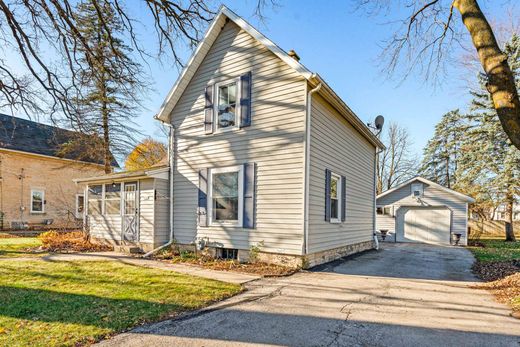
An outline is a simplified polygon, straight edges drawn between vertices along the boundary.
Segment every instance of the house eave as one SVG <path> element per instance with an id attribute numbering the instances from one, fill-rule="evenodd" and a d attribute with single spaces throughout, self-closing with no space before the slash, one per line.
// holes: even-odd
<path id="1" fill-rule="evenodd" d="M 135 180 L 149 178 L 168 179 L 169 167 L 165 165 L 165 167 L 152 168 L 133 171 L 129 171 L 109 174 L 98 176 L 75 179 L 72 180 L 77 184 L 80 183 L 97 183 L 116 182 L 125 181 L 131 179 Z"/>

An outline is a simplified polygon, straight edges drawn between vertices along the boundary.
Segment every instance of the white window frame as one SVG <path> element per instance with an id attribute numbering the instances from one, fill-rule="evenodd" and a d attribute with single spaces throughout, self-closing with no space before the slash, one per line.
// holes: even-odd
<path id="1" fill-rule="evenodd" d="M 30 204 L 30 213 L 35 214 L 44 214 L 45 212 L 45 189 L 33 188 L 31 189 Z M 41 211 L 37 211 L 33 210 L 33 196 L 34 192 L 38 192 L 41 193 L 42 197 L 42 209 Z"/>
<path id="2" fill-rule="evenodd" d="M 75 199 L 75 217 L 79 219 L 83 219 L 84 217 L 86 206 L 87 205 L 86 202 L 85 194 L 81 193 L 77 193 Z M 83 197 L 83 212 L 80 213 L 78 210 L 79 206 L 79 197 Z"/>
<path id="3" fill-rule="evenodd" d="M 243 227 L 243 200 L 244 178 L 244 174 L 243 165 L 238 165 L 236 166 L 227 167 L 219 168 L 213 168 L 208 170 L 208 191 L 208 211 L 209 225 L 221 226 L 221 225 L 237 227 Z M 213 215 L 213 174 L 218 173 L 226 173 L 229 172 L 238 172 L 238 221 L 218 221 L 214 220 Z"/>
<path id="4" fill-rule="evenodd" d="M 330 214 L 331 215 L 330 222 L 333 223 L 341 223 L 342 203 L 342 192 L 343 194 L 342 180 L 341 176 L 333 172 L 331 172 L 331 177 L 330 190 L 332 186 L 332 181 L 333 179 L 337 179 L 338 183 L 337 184 L 338 187 L 337 191 L 338 209 L 337 214 L 337 218 L 332 218 L 332 194 L 330 194 L 330 201 L 331 199 L 330 205 L 331 209 Z M 330 193 L 332 193 L 331 190 Z"/>
<path id="5" fill-rule="evenodd" d="M 411 193 L 412 197 L 417 198 L 419 198 L 423 197 L 424 193 L 424 187 L 422 183 L 412 183 L 411 186 Z M 414 192 L 416 191 L 418 191 L 421 193 L 417 196 L 415 196 Z"/>
<path id="6" fill-rule="evenodd" d="M 214 101 L 213 121 L 214 127 L 214 133 L 221 133 L 235 130 L 240 128 L 240 111 L 241 89 L 241 80 L 240 76 L 235 78 L 222 81 L 215 83 L 213 96 L 215 96 Z M 219 88 L 220 86 L 232 84 L 232 83 L 236 83 L 237 88 L 236 95 L 236 110 L 235 114 L 236 120 L 234 126 L 223 128 L 219 128 L 218 118 L 219 96 Z"/>
<path id="7" fill-rule="evenodd" d="M 86 191 L 87 193 L 85 203 L 85 208 L 84 206 L 86 216 L 92 216 L 89 212 L 90 197 L 89 188 L 91 186 L 101 186 L 101 210 L 99 214 L 100 215 L 104 215 L 104 186 L 103 182 L 98 184 L 91 184 L 86 186 Z"/>

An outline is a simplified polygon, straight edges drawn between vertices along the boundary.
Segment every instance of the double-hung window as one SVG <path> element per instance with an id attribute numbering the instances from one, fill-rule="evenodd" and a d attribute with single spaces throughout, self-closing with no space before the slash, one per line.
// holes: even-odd
<path id="1" fill-rule="evenodd" d="M 45 194 L 44 190 L 38 189 L 32 189 L 31 192 L 31 213 L 44 213 L 45 207 Z"/>
<path id="2" fill-rule="evenodd" d="M 209 172 L 209 208 L 210 224 L 226 224 L 236 226 L 242 226 L 243 210 L 243 179 L 244 181 L 243 165 L 232 167 L 211 169 Z"/>
<path id="3" fill-rule="evenodd" d="M 330 221 L 337 223 L 341 221 L 341 188 L 342 190 L 341 183 L 341 177 L 333 173 L 332 173 L 331 177 L 330 186 L 330 202 L 331 208 Z"/>
<path id="4" fill-rule="evenodd" d="M 240 79 L 234 79 L 234 80 L 218 83 L 216 86 L 217 99 L 215 116 L 216 118 L 215 122 L 217 131 L 222 131 L 231 129 L 236 127 L 239 125 L 238 112 L 239 88 L 238 88 Z"/>

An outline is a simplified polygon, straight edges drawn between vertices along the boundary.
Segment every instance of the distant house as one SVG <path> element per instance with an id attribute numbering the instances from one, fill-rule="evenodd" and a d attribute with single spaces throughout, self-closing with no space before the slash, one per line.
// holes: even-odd
<path id="1" fill-rule="evenodd" d="M 494 220 L 501 221 L 505 221 L 507 216 L 506 211 L 506 204 L 502 204 L 497 207 L 497 208 L 494 213 L 492 219 Z M 513 207 L 513 221 L 520 221 L 520 204 L 514 204 Z"/>
<path id="2" fill-rule="evenodd" d="M 78 187 L 71 179 L 75 177 L 85 177 L 102 174 L 104 170 L 100 157 L 89 151 L 85 143 L 75 143 L 79 135 L 74 132 L 28 120 L 0 114 L 0 228 L 4 229 L 13 228 L 24 228 L 33 224 L 49 224 L 54 226 L 73 225 L 77 220 L 82 218 L 84 205 L 83 187 Z"/>
<path id="3" fill-rule="evenodd" d="M 461 238 L 460 244 L 467 245 L 468 204 L 476 201 L 470 197 L 421 177 L 416 177 L 404 183 L 377 196 L 377 227 L 378 231 L 385 230 L 389 233 L 388 239 L 399 242 L 414 242 L 447 245 L 452 244 L 453 235 L 460 234 Z"/>
<path id="4" fill-rule="evenodd" d="M 199 46 L 162 106 L 157 118 L 172 127 L 170 155 L 170 166 L 79 181 L 88 184 L 88 217 L 91 234 L 114 243 L 140 246 L 144 249 L 151 249 L 175 241 L 181 248 L 207 247 L 222 257 L 247 259 L 252 248 L 258 247 L 260 260 L 310 266 L 373 247 L 373 233 L 375 229 L 375 161 L 377 150 L 384 147 L 382 143 L 320 76 L 303 66 L 294 52 L 285 52 L 241 18 L 223 6 L 210 26 Z M 111 199 L 118 200 L 113 209 Z"/>

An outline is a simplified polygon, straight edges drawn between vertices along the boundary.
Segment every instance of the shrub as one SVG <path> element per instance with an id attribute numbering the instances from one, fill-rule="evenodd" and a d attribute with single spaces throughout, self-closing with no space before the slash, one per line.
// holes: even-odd
<path id="1" fill-rule="evenodd" d="M 53 252 L 77 252 L 100 251 L 112 250 L 112 247 L 105 245 L 91 243 L 86 237 L 84 233 L 80 231 L 66 232 L 58 232 L 54 230 L 42 233 L 37 237 L 41 240 L 42 244 L 41 248 L 46 251 Z"/>

